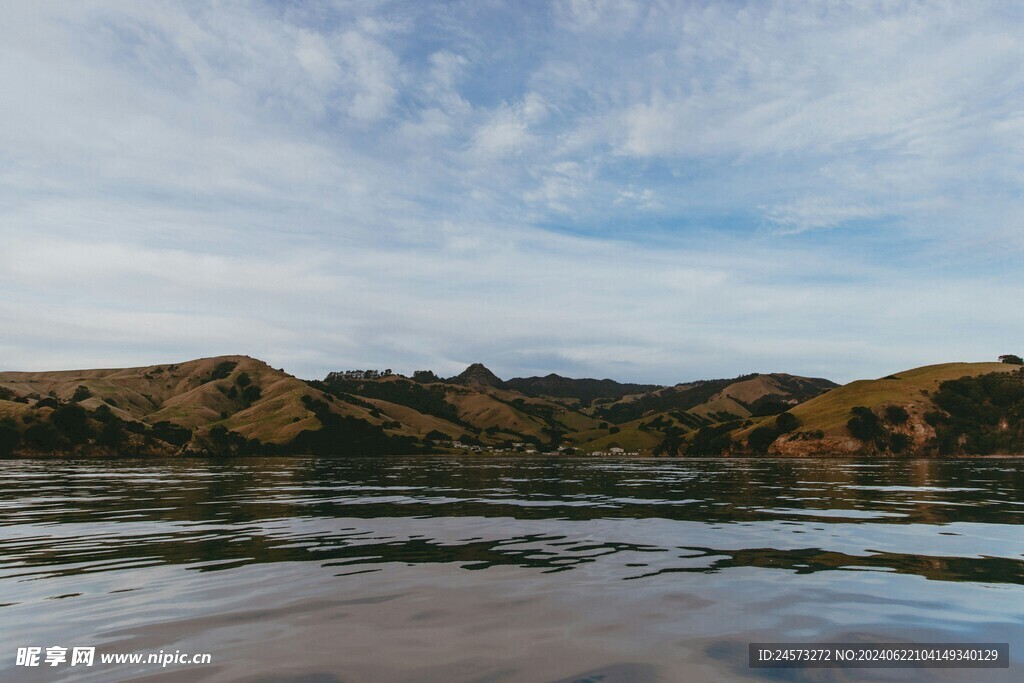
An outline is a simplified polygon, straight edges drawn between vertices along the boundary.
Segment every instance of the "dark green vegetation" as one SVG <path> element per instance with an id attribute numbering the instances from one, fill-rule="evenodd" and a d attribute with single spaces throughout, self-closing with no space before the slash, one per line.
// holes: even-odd
<path id="1" fill-rule="evenodd" d="M 0 456 L 10 455 L 14 450 L 20 446 L 22 437 L 14 421 L 9 418 L 4 418 L 0 423 Z"/>
<path id="2" fill-rule="evenodd" d="M 341 416 L 331 411 L 329 403 L 315 399 L 305 394 L 302 398 L 304 404 L 313 412 L 321 425 L 320 429 L 302 431 L 289 445 L 287 449 L 293 452 L 320 455 L 335 455 L 342 454 L 357 455 L 408 454 L 424 450 L 411 437 L 388 436 L 382 427 L 348 416 Z"/>
<path id="3" fill-rule="evenodd" d="M 73 395 L 71 400 L 74 402 L 79 402 L 87 399 L 91 397 L 92 395 L 91 391 L 87 387 L 83 385 L 79 385 L 76 389 Z"/>
<path id="4" fill-rule="evenodd" d="M 51 451 L 66 452 L 87 447 L 96 447 L 112 451 L 134 454 L 146 452 L 159 442 L 157 427 L 150 428 L 138 422 L 120 420 L 105 403 L 93 410 L 88 410 L 75 402 L 58 402 L 54 398 L 36 403 L 35 410 L 23 413 L 21 421 L 26 427 L 21 432 L 17 428 L 17 420 L 6 416 L 0 424 L 0 454 L 9 455 L 20 448 L 44 452 Z"/>
<path id="5" fill-rule="evenodd" d="M 216 365 L 205 381 L 207 382 L 227 378 L 238 364 L 236 361 L 222 361 Z"/>
<path id="6" fill-rule="evenodd" d="M 456 407 L 445 400 L 445 393 L 443 385 L 436 384 L 426 385 L 411 381 L 400 380 L 392 381 L 358 380 L 328 379 L 323 382 L 313 381 L 310 385 L 342 399 L 374 398 L 411 408 L 422 414 L 434 416 L 461 425 L 466 426 L 459 417 Z"/>
<path id="7" fill-rule="evenodd" d="M 1024 453 L 1024 368 L 1013 372 L 994 372 L 942 381 L 935 392 L 930 394 L 930 408 L 917 419 L 903 406 L 890 404 L 874 410 L 866 406 L 853 406 L 846 424 L 849 435 L 862 442 L 868 452 L 897 455 L 905 453 L 915 445 L 911 429 L 921 421 L 930 428 L 918 449 L 921 453 L 947 455 L 978 455 Z"/>
<path id="8" fill-rule="evenodd" d="M 891 429 L 908 423 L 909 413 L 900 406 L 886 406 L 885 411 L 885 421 L 878 417 L 869 407 L 857 406 L 851 409 L 851 416 L 847 423 L 847 429 L 851 436 L 863 442 L 866 448 L 882 453 L 886 452 L 897 455 L 903 453 L 911 443 L 911 438 L 906 434 Z"/>
<path id="9" fill-rule="evenodd" d="M 50 399 L 43 406 L 24 415 L 25 429 L 19 431 L 16 420 L 8 416 L 0 420 L 0 455 L 9 455 L 20 449 L 30 452 L 102 453 L 132 455 L 184 453 L 214 456 L 311 454 L 321 455 L 348 454 L 368 455 L 414 453 L 424 450 L 411 437 L 389 436 L 381 426 L 332 412 L 328 403 L 304 395 L 303 402 L 315 416 L 320 428 L 304 430 L 286 444 L 265 443 L 255 438 L 248 438 L 218 422 L 207 430 L 192 430 L 163 420 L 149 425 L 139 421 L 120 419 L 106 403 L 90 411 L 75 402 L 63 402 Z"/>
<path id="10" fill-rule="evenodd" d="M 249 357 L 231 356 L 143 368 L 42 373 L 0 373 L 0 455 L 21 454 L 239 455 L 308 454 L 324 455 L 413 453 L 453 449 L 578 453 L 620 451 L 669 456 L 877 454 L 881 455 L 980 454 L 1022 451 L 1022 379 L 1015 357 L 1003 356 L 1000 363 L 933 365 L 839 387 L 827 380 L 779 374 L 756 374 L 663 387 L 551 376 L 502 380 L 480 363 L 445 381 L 423 370 L 414 379 L 375 370 L 332 373 L 322 381 L 303 381 Z"/>
<path id="11" fill-rule="evenodd" d="M 609 379 L 575 379 L 563 377 L 553 373 L 543 377 L 515 378 L 504 382 L 506 387 L 531 397 L 551 397 L 577 399 L 583 407 L 587 406 L 596 399 L 619 399 L 628 395 L 643 394 L 663 388 L 657 385 L 622 383 Z"/>
<path id="12" fill-rule="evenodd" d="M 800 426 L 800 420 L 790 413 L 785 412 L 778 415 L 772 425 L 760 425 L 752 431 L 748 440 L 748 449 L 757 454 L 765 454 L 779 436 L 793 432 Z"/>
<path id="13" fill-rule="evenodd" d="M 936 430 L 935 444 L 940 454 L 1003 454 L 1024 452 L 1024 369 L 1014 373 L 994 373 L 944 382 L 932 400 L 941 410 L 926 414 L 925 418 Z"/>

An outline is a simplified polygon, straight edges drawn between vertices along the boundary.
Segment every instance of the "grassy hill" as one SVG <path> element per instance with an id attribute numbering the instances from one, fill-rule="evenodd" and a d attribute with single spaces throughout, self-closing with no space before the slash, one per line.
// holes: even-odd
<path id="1" fill-rule="evenodd" d="M 413 378 L 374 372 L 331 373 L 322 381 L 305 381 L 247 356 L 225 356 L 137 368 L 42 372 L 0 372 L 0 454 L 243 454 L 274 453 L 371 454 L 452 448 L 455 442 L 479 448 L 550 450 L 561 445 L 586 454 L 618 446 L 629 451 L 671 455 L 779 454 L 783 455 L 978 453 L 1017 447 L 1018 432 L 1024 442 L 1024 374 L 1012 374 L 1022 367 L 1003 363 L 952 363 L 922 367 L 839 387 L 828 380 L 780 374 L 756 374 L 663 387 L 621 384 L 610 380 L 573 380 L 556 376 L 503 381 L 480 363 L 446 381 L 427 371 Z"/>
<path id="2" fill-rule="evenodd" d="M 282 445 L 290 443 L 304 431 L 321 429 L 321 421 L 303 400 L 303 396 L 326 402 L 332 415 L 360 420 L 379 427 L 385 422 L 381 417 L 372 415 L 372 407 L 332 399 L 296 377 L 247 356 L 222 356 L 185 362 L 133 368 L 40 372 L 0 372 L 0 418 L 23 436 L 34 423 L 41 441 L 37 444 L 22 438 L 22 449 L 44 452 L 55 448 L 82 453 L 97 445 L 95 437 L 82 444 L 64 434 L 57 434 L 55 447 L 39 426 L 50 424 L 54 410 L 82 409 L 86 415 L 85 431 L 97 436 L 106 423 L 116 421 L 126 435 L 124 447 L 134 452 L 177 452 L 191 444 L 200 447 L 204 439 L 218 427 L 247 441 L 254 440 L 261 444 Z M 191 436 L 185 443 L 168 442 L 154 426 L 166 424 L 186 429 Z"/>
<path id="3" fill-rule="evenodd" d="M 854 381 L 796 407 L 790 411 L 801 420 L 803 430 L 822 430 L 827 435 L 845 434 L 846 423 L 854 406 L 866 406 L 870 408 L 879 408 L 889 405 L 900 405 L 913 414 L 921 415 L 934 408 L 930 398 L 942 382 L 966 376 L 976 376 L 993 372 L 1012 372 L 1020 367 L 996 362 L 990 363 L 949 363 L 926 366 L 895 373 L 882 379 Z"/>
<path id="4" fill-rule="evenodd" d="M 650 453 L 701 427 L 763 412 L 778 412 L 834 385 L 826 380 L 798 378 L 787 375 L 759 375 L 665 387 L 550 376 L 503 381 L 480 363 L 446 381 L 427 371 L 412 378 L 370 371 L 331 373 L 322 381 L 305 381 L 247 356 L 223 356 L 147 367 L 45 372 L 2 372 L 0 376 L 0 450 L 31 453 L 232 453 L 341 452 L 356 448 L 377 452 L 451 447 L 453 441 L 485 448 L 530 448 L 547 451 L 561 445 L 583 452 L 602 451 L 614 446 Z"/>
<path id="5" fill-rule="evenodd" d="M 825 381 L 781 375 L 760 375 L 682 385 L 616 401 L 595 404 L 594 414 L 620 420 L 603 423 L 604 429 L 582 431 L 571 436 L 581 450 L 605 450 L 612 445 L 661 453 L 702 456 L 739 455 L 833 456 L 840 455 L 925 455 L 1018 452 L 1024 449 L 1024 398 L 1016 404 L 1018 394 L 1024 397 L 1024 377 L 1020 366 L 1003 363 L 949 363 L 906 370 L 875 380 L 864 380 L 829 389 Z"/>
<path id="6" fill-rule="evenodd" d="M 557 401 L 544 398 L 527 396 L 511 389 L 482 365 L 474 364 L 463 373 L 447 381 L 438 380 L 432 373 L 426 376 L 433 381 L 416 381 L 399 376 L 362 379 L 342 379 L 334 372 L 323 381 L 310 383 L 337 398 L 379 402 L 384 401 L 395 408 L 380 407 L 383 412 L 408 427 L 420 438 L 432 437 L 436 441 L 459 441 L 487 446 L 507 446 L 520 442 L 532 444 L 537 447 L 554 446 L 557 436 L 592 427 L 596 423 L 592 418 Z"/>
<path id="7" fill-rule="evenodd" d="M 941 409 L 933 400 L 943 383 L 966 377 L 977 377 L 992 373 L 1008 374 L 1019 371 L 1021 366 L 999 363 L 948 363 L 920 367 L 895 373 L 879 379 L 854 381 L 794 407 L 789 411 L 800 422 L 796 434 L 784 436 L 774 444 L 770 452 L 785 455 L 798 455 L 875 452 L 889 450 L 868 444 L 852 435 L 848 426 L 856 407 L 866 408 L 879 419 L 883 427 L 892 433 L 906 436 L 904 450 L 909 453 L 924 453 L 934 446 L 936 431 L 926 418 L 929 414 L 942 413 Z M 737 442 L 745 443 L 756 428 L 771 424 L 772 418 L 761 418 L 734 432 L 732 436 Z M 889 408 L 906 410 L 906 420 L 897 424 L 886 424 L 885 413 Z"/>
<path id="8" fill-rule="evenodd" d="M 222 424 L 246 435 L 270 442 L 283 442 L 309 424 L 312 414 L 301 402 L 301 396 L 312 392 L 304 381 L 255 359 L 245 356 L 221 356 L 178 363 L 135 368 L 45 372 L 0 372 L 0 387 L 5 387 L 17 394 L 35 399 L 49 396 L 61 401 L 71 401 L 82 386 L 89 396 L 76 402 L 88 410 L 94 410 L 105 404 L 121 419 L 151 424 L 166 421 L 193 429 Z M 336 413 L 372 420 L 367 409 L 356 405 L 339 403 L 333 407 Z"/>
<path id="9" fill-rule="evenodd" d="M 829 380 L 818 378 L 806 378 L 778 373 L 764 375 L 756 374 L 727 379 L 705 380 L 661 389 L 637 395 L 629 395 L 615 401 L 595 401 L 592 414 L 608 421 L 620 424 L 661 413 L 684 412 L 703 418 L 695 423 L 746 418 L 760 414 L 775 414 L 838 386 Z"/>

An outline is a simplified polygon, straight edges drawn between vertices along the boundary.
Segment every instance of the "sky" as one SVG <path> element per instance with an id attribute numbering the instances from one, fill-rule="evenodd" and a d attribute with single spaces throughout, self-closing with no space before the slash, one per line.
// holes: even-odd
<path id="1" fill-rule="evenodd" d="M 353 368 L 431 369 L 445 377 L 481 361 L 501 377 L 558 374 L 666 384 L 755 372 L 786 372 L 846 382 L 936 362 L 989 360 L 1024 351 L 1024 224 L 1024 5 L 1002 2 L 485 2 L 23 2 L 0 7 L 0 370 L 35 370 L 148 365 L 225 354 L 249 354 L 306 379 Z"/>

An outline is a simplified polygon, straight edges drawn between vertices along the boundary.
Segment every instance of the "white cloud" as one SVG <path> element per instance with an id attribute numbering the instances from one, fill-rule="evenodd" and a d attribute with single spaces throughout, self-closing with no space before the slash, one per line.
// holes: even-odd
<path id="1" fill-rule="evenodd" d="M 578 162 L 558 162 L 536 172 L 539 177 L 539 184 L 535 189 L 526 191 L 523 198 L 528 202 L 543 204 L 549 209 L 569 214 L 573 211 L 577 200 L 588 194 L 588 186 L 593 178 L 593 170 Z"/>
<path id="2" fill-rule="evenodd" d="M 323 36 L 307 30 L 299 30 L 296 49 L 296 57 L 303 68 L 313 81 L 322 88 L 330 88 L 337 83 L 342 74 L 342 70 L 329 48 L 327 41 Z"/>
<path id="3" fill-rule="evenodd" d="M 882 215 L 879 208 L 866 205 L 850 205 L 839 203 L 827 198 L 819 197 L 809 197 L 782 205 L 771 207 L 766 212 L 770 221 L 778 225 L 780 234 L 797 234 L 810 230 L 821 228 L 833 228 L 853 220 L 874 219 Z"/>
<path id="4" fill-rule="evenodd" d="M 468 60 L 461 56 L 448 51 L 443 50 L 431 54 L 429 59 L 430 65 L 429 78 L 424 88 L 427 94 L 442 106 L 446 110 L 452 112 L 465 112 L 470 106 L 458 91 L 458 85 L 468 65 Z"/>
<path id="5" fill-rule="evenodd" d="M 339 37 L 340 50 L 346 67 L 346 76 L 351 88 L 346 109 L 351 118 L 363 121 L 375 121 L 387 115 L 397 95 L 397 90 L 395 82 L 398 70 L 397 59 L 387 48 L 377 41 L 356 31 L 348 31 Z"/>
<path id="6" fill-rule="evenodd" d="M 639 190 L 631 187 L 620 191 L 613 203 L 617 206 L 621 206 L 630 205 L 643 210 L 657 209 L 659 205 L 655 198 L 655 193 L 649 188 Z"/>
<path id="7" fill-rule="evenodd" d="M 556 13 L 563 24 L 570 30 L 577 32 L 615 33 L 629 30 L 643 14 L 644 3 L 640 3 L 629 0 L 562 0 L 555 5 Z"/>
<path id="8" fill-rule="evenodd" d="M 474 155 L 489 158 L 521 153 L 535 141 L 529 130 L 529 124 L 522 107 L 502 106 L 494 112 L 486 122 L 478 128 L 474 136 L 471 150 Z"/>
<path id="9" fill-rule="evenodd" d="M 470 359 L 488 362 L 505 375 L 537 370 L 664 381 L 774 369 L 844 378 L 883 374 L 926 360 L 987 358 L 1010 350 L 1024 330 L 1004 309 L 1023 289 L 1020 271 L 1000 260 L 1024 246 L 1019 224 L 1024 80 L 1019 12 L 1001 5 L 856 5 L 570 2 L 513 13 L 489 5 L 465 14 L 413 2 L 405 13 L 364 3 L 317 8 L 243 4 L 196 6 L 100 3 L 13 4 L 0 30 L 0 279 L 4 361 L 11 368 L 155 362 L 228 352 L 250 353 L 309 377 L 340 366 L 432 367 L 448 374 Z"/>

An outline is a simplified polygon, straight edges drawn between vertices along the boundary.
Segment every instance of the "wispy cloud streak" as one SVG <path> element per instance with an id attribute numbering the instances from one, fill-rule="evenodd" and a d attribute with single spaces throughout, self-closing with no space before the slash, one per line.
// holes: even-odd
<path id="1" fill-rule="evenodd" d="M 0 25 L 0 287 L 0 354 L 10 369 L 158 361 L 213 353 L 248 352 L 309 377 L 346 366 L 432 367 L 444 373 L 481 359 L 504 375 L 553 371 L 665 382 L 757 370 L 788 370 L 851 380 L 931 360 L 987 358 L 1011 350 L 1024 328 L 1005 314 L 1005 301 L 1019 300 L 1024 280 L 1010 257 L 1022 250 L 1024 91 L 1024 13 L 1008 4 L 643 3 L 577 1 L 515 8 L 465 3 L 257 4 L 16 3 Z"/>

